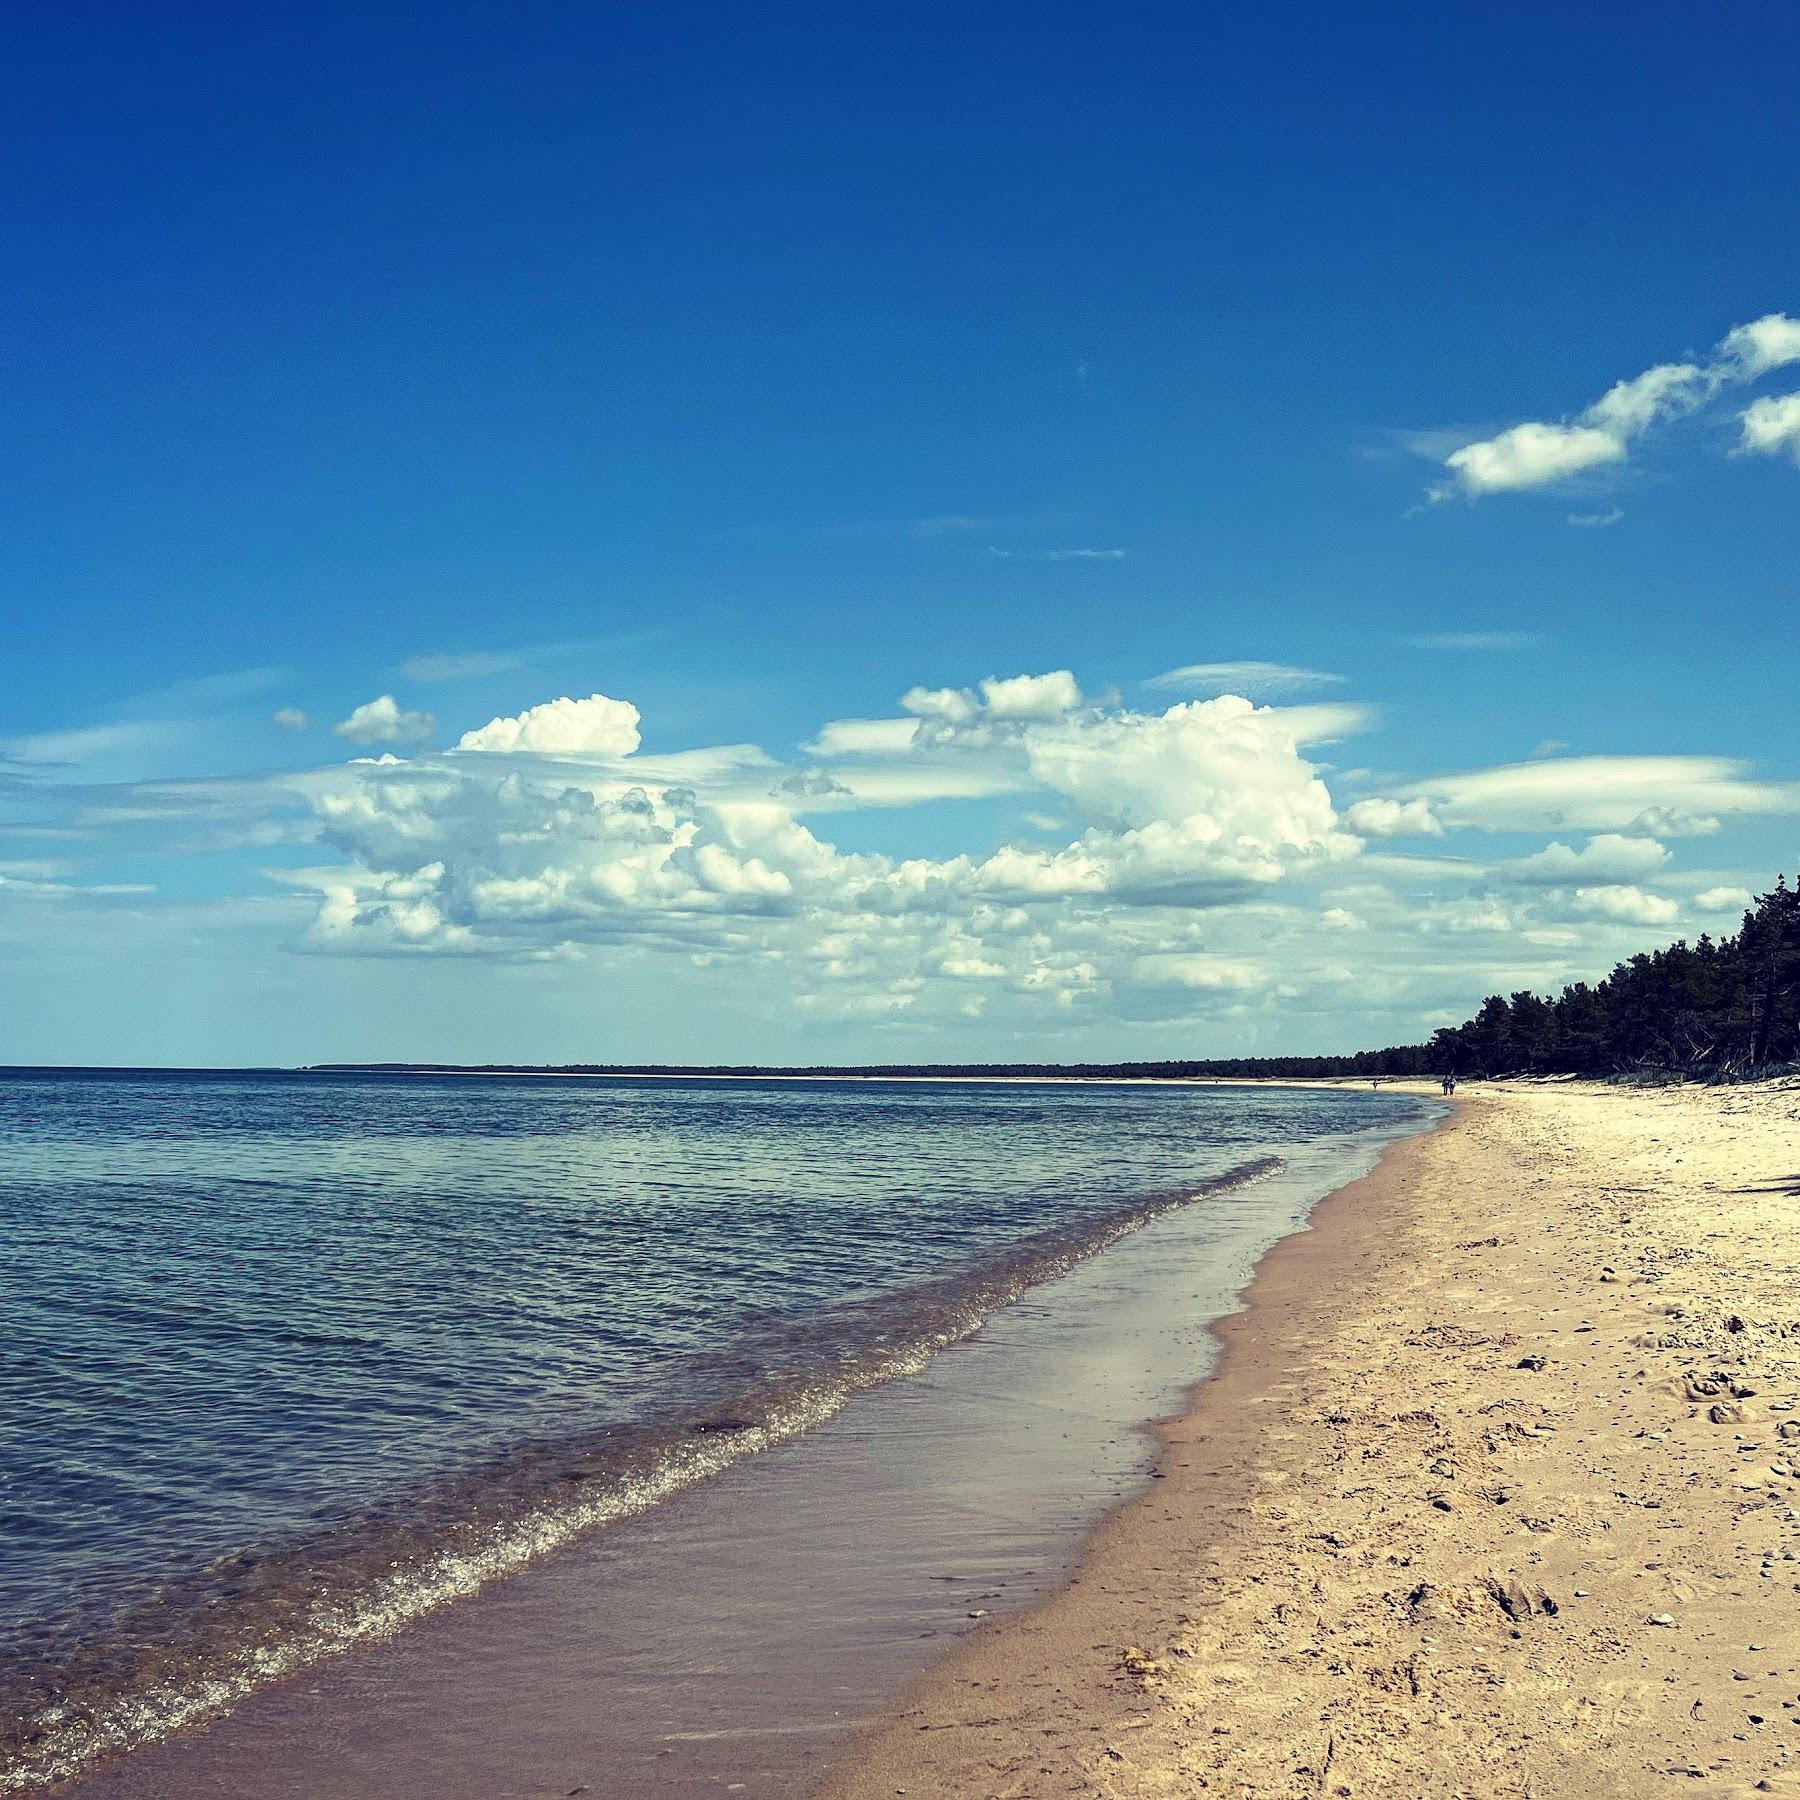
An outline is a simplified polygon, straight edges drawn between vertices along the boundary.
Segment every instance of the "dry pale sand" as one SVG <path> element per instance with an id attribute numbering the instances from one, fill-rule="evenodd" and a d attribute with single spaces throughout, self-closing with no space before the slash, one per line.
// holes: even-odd
<path id="1" fill-rule="evenodd" d="M 1264 1260 L 1246 1312 L 1224 1326 L 1225 1361 L 1168 1431 L 1157 1483 L 1098 1531 L 1076 1582 L 1043 1608 L 973 1637 L 918 1685 L 822 1790 L 836 1800 L 1038 1796 L 1524 1796 L 1553 1800 L 1685 1793 L 1800 1793 L 1800 1459 L 1800 1329 L 1800 1085 L 1648 1091 L 1571 1084 L 1472 1090 L 1452 1122 L 1401 1146 Z"/>

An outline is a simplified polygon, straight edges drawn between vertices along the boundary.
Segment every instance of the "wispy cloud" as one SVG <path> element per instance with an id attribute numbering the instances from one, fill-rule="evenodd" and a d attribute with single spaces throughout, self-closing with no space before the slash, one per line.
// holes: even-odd
<path id="1" fill-rule="evenodd" d="M 423 683 L 453 682 L 510 672 L 525 666 L 528 657 L 522 652 L 477 651 L 465 653 L 426 653 L 409 656 L 398 665 L 398 672 L 405 680 Z"/>
<path id="2" fill-rule="evenodd" d="M 1047 553 L 1048 559 L 1054 561 L 1086 560 L 1109 561 L 1124 560 L 1129 554 L 1128 550 L 1121 548 L 1072 547 L 1051 549 Z"/>
<path id="3" fill-rule="evenodd" d="M 1646 837 L 1699 836 L 1718 830 L 1720 818 L 1746 815 L 1792 816 L 1800 812 L 1800 783 L 1758 781 L 1743 763 L 1727 758 L 1685 755 L 1593 755 L 1547 759 L 1431 778 L 1397 790 L 1400 796 L 1427 799 L 1440 822 L 1494 831 L 1575 829 Z"/>
<path id="4" fill-rule="evenodd" d="M 1594 528 L 1609 527 L 1621 521 L 1625 515 L 1620 507 L 1612 505 L 1602 509 L 1586 512 L 1570 512 L 1567 516 L 1567 523 L 1573 527 Z"/>
<path id="5" fill-rule="evenodd" d="M 911 747 L 919 731 L 918 718 L 844 718 L 825 722 L 813 739 L 802 746 L 807 754 L 822 756 L 888 755 L 903 752 Z"/>
<path id="6" fill-rule="evenodd" d="M 1539 647 L 1543 641 L 1541 634 L 1518 631 L 1447 631 L 1403 636 L 1399 641 L 1408 648 L 1430 651 L 1518 651 Z"/>
<path id="7" fill-rule="evenodd" d="M 1153 689 L 1205 693 L 1236 693 L 1246 695 L 1288 693 L 1341 683 L 1345 678 L 1339 674 L 1270 661 L 1238 660 L 1183 665 L 1148 679 L 1142 685 Z"/>
<path id="8" fill-rule="evenodd" d="M 134 717 L 182 715 L 217 712 L 259 697 L 287 681 L 294 671 L 279 665 L 261 665 L 186 679 L 134 695 L 118 704 L 116 710 Z"/>
<path id="9" fill-rule="evenodd" d="M 649 643 L 667 635 L 665 628 L 648 626 L 604 635 L 456 651 L 438 650 L 414 652 L 394 667 L 393 674 L 401 680 L 424 684 L 449 684 L 518 672 L 557 663 L 584 662 L 634 646 Z M 583 678 L 592 678 L 590 669 Z"/>
<path id="10" fill-rule="evenodd" d="M 30 764 L 81 766 L 104 758 L 160 751 L 189 736 L 193 729 L 189 722 L 177 720 L 144 720 L 112 723 L 31 734 L 3 741 L 0 746 L 11 759 Z"/>
<path id="11" fill-rule="evenodd" d="M 105 758 L 162 751 L 203 731 L 208 722 L 267 692 L 288 678 L 290 671 L 278 666 L 260 666 L 188 679 L 140 692 L 98 709 L 113 716 L 99 721 L 0 740 L 0 748 L 21 762 L 81 765 Z"/>
<path id="12" fill-rule="evenodd" d="M 0 889 L 6 890 L 4 897 L 22 896 L 53 899 L 89 899 L 111 897 L 132 897 L 156 893 L 154 885 L 142 883 L 120 883 L 72 882 L 13 873 L 10 866 L 0 865 Z"/>

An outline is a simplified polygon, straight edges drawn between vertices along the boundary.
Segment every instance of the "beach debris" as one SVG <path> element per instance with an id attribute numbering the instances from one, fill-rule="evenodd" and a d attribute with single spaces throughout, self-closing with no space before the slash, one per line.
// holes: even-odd
<path id="1" fill-rule="evenodd" d="M 1687 1398 L 1694 1403 L 1715 1397 L 1724 1396 L 1739 1400 L 1754 1397 L 1757 1392 L 1755 1387 L 1726 1371 L 1715 1371 L 1707 1375 L 1694 1375 L 1687 1378 L 1685 1388 Z"/>
<path id="2" fill-rule="evenodd" d="M 1484 1584 L 1489 1596 L 1507 1617 L 1516 1622 L 1526 1621 L 1535 1616 L 1555 1616 L 1559 1610 L 1557 1603 L 1542 1589 L 1529 1588 L 1515 1576 L 1505 1579 L 1489 1577 Z"/>
<path id="3" fill-rule="evenodd" d="M 1404 1604 L 1408 1612 L 1415 1620 L 1447 1618 L 1453 1616 L 1455 1610 L 1435 1586 L 1429 1583 L 1419 1583 L 1405 1597 Z"/>
<path id="4" fill-rule="evenodd" d="M 1672 1614 L 1664 1612 L 1649 1615 L 1646 1622 L 1653 1626 L 1672 1628 L 1677 1624 Z"/>
<path id="5" fill-rule="evenodd" d="M 1431 1322 L 1405 1340 L 1410 1347 L 1444 1350 L 1476 1348 L 1493 1343 L 1494 1339 L 1486 1334 L 1451 1323 Z"/>
<path id="6" fill-rule="evenodd" d="M 1519 1359 L 1515 1367 L 1521 1370 L 1537 1372 L 1544 1370 L 1547 1366 L 1547 1360 L 1544 1356 L 1537 1354 L 1529 1354 Z"/>
<path id="7" fill-rule="evenodd" d="M 1129 1646 L 1120 1651 L 1119 1666 L 1124 1673 L 1149 1685 L 1154 1683 L 1167 1672 L 1168 1664 L 1139 1647 Z"/>
<path id="8" fill-rule="evenodd" d="M 1714 1402 L 1707 1410 L 1707 1417 L 1714 1425 L 1721 1425 L 1741 1422 L 1744 1416 L 1741 1408 L 1733 1402 Z"/>

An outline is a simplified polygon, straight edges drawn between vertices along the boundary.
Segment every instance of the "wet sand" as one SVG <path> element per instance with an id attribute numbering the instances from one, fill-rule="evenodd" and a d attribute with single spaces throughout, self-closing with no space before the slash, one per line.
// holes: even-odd
<path id="1" fill-rule="evenodd" d="M 1101 1525 L 1066 1588 L 1030 1613 L 981 1633 L 928 1673 L 818 1789 L 832 1800 L 1188 1795 L 1607 1800 L 1669 1792 L 1800 1795 L 1800 1450 L 1800 1085 L 1646 1091 L 1571 1084 L 1470 1089 L 1450 1126 L 1392 1148 L 1375 1174 L 1335 1195 L 1262 1262 L 1246 1310 L 1220 1327 L 1224 1361 L 1165 1432 L 1162 1481 Z"/>

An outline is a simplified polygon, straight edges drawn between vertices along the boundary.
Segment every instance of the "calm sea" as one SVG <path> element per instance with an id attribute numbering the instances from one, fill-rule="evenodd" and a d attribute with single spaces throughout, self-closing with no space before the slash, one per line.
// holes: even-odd
<path id="1" fill-rule="evenodd" d="M 1422 1109 L 1398 1094 L 1233 1088 L 17 1071 L 0 1076 L 0 1788 L 25 1786 L 206 1717 L 327 1653 L 378 1637 L 593 1528 L 624 1517 L 829 1415 L 859 1389 L 912 1370 L 998 1307 L 1154 1215 L 1266 1174 L 1286 1152 L 1400 1126 Z"/>

